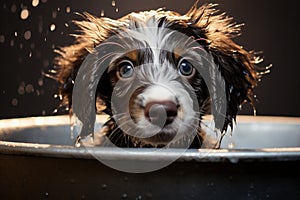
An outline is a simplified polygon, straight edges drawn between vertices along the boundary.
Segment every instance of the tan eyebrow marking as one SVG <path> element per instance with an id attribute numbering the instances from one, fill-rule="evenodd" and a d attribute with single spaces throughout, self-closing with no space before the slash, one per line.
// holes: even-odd
<path id="1" fill-rule="evenodd" d="M 125 54 L 126 57 L 130 59 L 133 63 L 138 63 L 138 50 L 135 50 L 131 51 Z"/>
<path id="2" fill-rule="evenodd" d="M 173 53 L 175 61 L 175 62 L 179 62 L 178 61 L 180 58 L 182 54 L 182 50 L 181 49 L 177 47 L 178 48 L 174 48 Z"/>

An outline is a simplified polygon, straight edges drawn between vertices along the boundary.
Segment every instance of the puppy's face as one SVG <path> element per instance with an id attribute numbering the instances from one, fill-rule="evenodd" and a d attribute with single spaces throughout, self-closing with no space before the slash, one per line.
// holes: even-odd
<path id="1" fill-rule="evenodd" d="M 113 90 L 112 99 L 112 105 L 113 117 L 118 125 L 133 141 L 142 145 L 159 146 L 169 144 L 172 140 L 177 141 L 183 138 L 190 139 L 195 136 L 199 125 L 200 114 L 199 103 L 202 105 L 205 100 L 209 98 L 206 86 L 200 74 L 193 65 L 191 59 L 200 59 L 194 51 L 191 53 L 193 45 L 186 46 L 187 42 L 177 37 L 183 36 L 175 30 L 159 28 L 144 28 L 142 29 L 131 29 L 130 34 L 119 36 L 132 40 L 130 44 L 126 42 L 120 44 L 124 47 L 125 53 L 118 54 L 112 60 L 107 72 L 109 74 Z M 185 37 L 190 43 L 193 43 L 192 39 Z M 157 27 L 157 24 L 152 24 L 152 27 Z M 137 35 L 140 37 L 132 37 L 132 35 Z M 150 31 L 156 34 L 149 34 Z"/>

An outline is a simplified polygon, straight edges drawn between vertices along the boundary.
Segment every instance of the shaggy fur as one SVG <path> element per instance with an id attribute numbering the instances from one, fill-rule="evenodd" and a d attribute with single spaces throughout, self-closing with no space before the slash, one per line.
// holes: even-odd
<path id="1" fill-rule="evenodd" d="M 87 13 L 83 13 L 84 21 L 74 21 L 80 27 L 80 33 L 74 35 L 76 39 L 75 44 L 64 47 L 57 51 L 60 55 L 55 59 L 56 69 L 55 79 L 61 84 L 59 92 L 62 98 L 61 105 L 71 110 L 72 102 L 72 91 L 77 73 L 83 61 L 89 53 L 95 51 L 95 47 L 99 46 L 105 40 L 121 31 L 146 27 L 167 28 L 171 30 L 175 30 L 193 39 L 211 56 L 213 60 L 225 81 L 225 88 L 227 109 L 226 110 L 225 123 L 220 125 L 216 124 L 217 128 L 223 133 L 227 130 L 228 126 L 232 128 L 234 122 L 239 109 L 240 105 L 246 102 L 253 104 L 253 90 L 257 85 L 267 68 L 260 68 L 256 65 L 262 61 L 254 52 L 245 50 L 231 39 L 240 34 L 241 25 L 232 22 L 232 18 L 227 16 L 215 9 L 215 5 L 209 4 L 198 7 L 196 3 L 186 14 L 182 15 L 178 13 L 161 9 L 129 14 L 117 20 L 102 17 L 98 18 Z M 149 142 L 132 137 L 128 137 L 117 125 L 113 116 L 111 105 L 111 96 L 117 81 L 121 78 L 116 75 L 117 71 L 114 67 L 109 67 L 105 74 L 101 78 L 97 90 L 97 94 L 98 110 L 112 116 L 105 124 L 103 132 L 110 137 L 112 142 L 119 146 L 133 147 L 134 146 L 160 146 L 159 142 Z M 200 74 L 196 72 L 192 77 L 184 78 L 180 78 L 181 82 L 186 82 L 190 84 L 194 90 L 197 96 L 201 111 L 195 111 L 201 113 L 200 120 L 207 110 L 206 106 L 211 100 L 208 90 Z M 199 123 L 198 132 L 198 136 L 190 147 L 200 148 L 205 138 L 205 132 L 204 134 Z M 146 35 L 143 43 L 151 43 L 145 38 L 151 37 Z M 140 88 L 139 93 L 145 92 L 146 88 Z M 179 61 L 173 58 L 175 67 Z M 138 59 L 145 59 L 145 56 Z"/>

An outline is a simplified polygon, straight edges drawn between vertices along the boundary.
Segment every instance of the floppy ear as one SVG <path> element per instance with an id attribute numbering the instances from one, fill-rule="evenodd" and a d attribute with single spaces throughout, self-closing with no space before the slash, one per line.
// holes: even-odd
<path id="1" fill-rule="evenodd" d="M 228 52 L 226 48 L 215 48 L 210 50 L 219 69 L 225 82 L 225 87 L 226 99 L 227 103 L 225 123 L 223 127 L 217 127 L 226 132 L 228 125 L 232 128 L 232 127 L 241 104 L 249 101 L 254 106 L 253 97 L 253 90 L 260 78 L 260 76 L 255 66 L 256 58 L 253 54 L 246 51 L 240 48 L 237 48 Z"/>
<path id="2" fill-rule="evenodd" d="M 67 110 L 71 109 L 72 103 L 72 94 L 75 80 L 79 69 L 84 60 L 88 55 L 94 51 L 96 46 L 97 46 L 114 33 L 115 28 L 119 26 L 117 21 L 106 18 L 98 18 L 86 13 L 81 16 L 85 19 L 82 21 L 73 21 L 79 28 L 79 33 L 72 35 L 75 37 L 75 41 L 73 45 L 63 47 L 55 51 L 60 55 L 55 58 L 54 64 L 55 62 L 54 70 L 51 71 L 54 72 L 48 76 L 55 78 L 60 84 L 59 95 L 62 101 L 60 107 L 66 107 Z M 110 84 L 108 74 L 104 73 L 100 81 L 101 85 L 105 85 L 105 87 L 99 87 L 97 90 L 97 96 L 100 97 L 100 102 L 108 101 L 106 97 L 110 96 L 108 88 Z"/>
<path id="3" fill-rule="evenodd" d="M 225 82 L 226 104 L 226 115 L 224 124 L 216 124 L 216 128 L 220 129 L 222 132 L 226 131 L 228 126 L 232 127 L 241 104 L 245 102 L 249 102 L 253 105 L 253 90 L 264 73 L 266 73 L 268 68 L 260 68 L 256 65 L 263 61 L 252 52 L 247 51 L 235 43 L 232 39 L 240 34 L 241 25 L 232 22 L 232 18 L 227 16 L 223 13 L 219 15 L 219 11 L 215 9 L 215 4 L 209 4 L 199 7 L 201 8 L 197 8 L 198 0 L 186 15 L 189 17 L 190 25 L 193 29 L 197 29 L 203 46 L 213 57 L 215 63 Z M 213 103 L 217 103 L 219 97 L 215 97 L 211 94 Z"/>

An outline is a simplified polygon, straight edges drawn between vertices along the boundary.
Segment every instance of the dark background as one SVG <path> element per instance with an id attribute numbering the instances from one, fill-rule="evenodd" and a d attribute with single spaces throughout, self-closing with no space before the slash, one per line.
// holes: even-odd
<path id="1" fill-rule="evenodd" d="M 155 9 L 162 7 L 182 13 L 186 12 L 192 5 L 194 0 L 117 0 L 114 7 L 111 0 L 74 0 L 70 1 L 52 0 L 40 0 L 37 6 L 33 7 L 31 1 L 6 1 L 0 0 L 0 54 L 1 58 L 0 71 L 0 118 L 8 118 L 29 116 L 52 115 L 59 103 L 55 95 L 57 85 L 54 80 L 43 77 L 43 72 L 47 72 L 53 66 L 52 62 L 55 55 L 53 49 L 72 43 L 73 38 L 68 35 L 76 29 L 70 21 L 80 18 L 74 13 L 87 11 L 100 17 L 101 9 L 106 17 L 118 18 L 132 11 Z M 256 105 L 258 115 L 300 116 L 300 107 L 298 103 L 300 98 L 299 90 L 300 86 L 300 67 L 298 63 L 299 55 L 298 47 L 300 39 L 297 29 L 300 24 L 299 9 L 296 1 L 290 0 L 282 1 L 236 0 L 230 0 L 220 1 L 201 1 L 200 4 L 211 2 L 219 3 L 218 8 L 234 18 L 239 23 L 245 23 L 242 36 L 238 37 L 235 41 L 249 50 L 264 51 L 264 65 L 273 64 L 272 72 L 264 77 L 260 85 L 256 90 L 258 101 Z M 24 21 L 20 16 L 21 10 L 26 8 L 29 10 L 29 16 Z M 246 107 L 242 114 L 252 114 L 250 107 Z M 50 28 L 51 24 L 55 24 L 55 28 L 52 32 Z M 29 39 L 28 34 L 29 30 L 31 34 Z M 27 39 L 23 38 L 25 33 Z"/>

